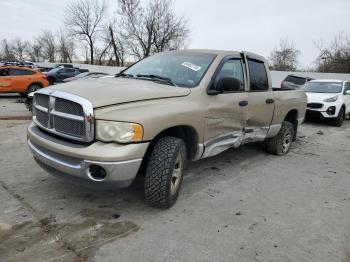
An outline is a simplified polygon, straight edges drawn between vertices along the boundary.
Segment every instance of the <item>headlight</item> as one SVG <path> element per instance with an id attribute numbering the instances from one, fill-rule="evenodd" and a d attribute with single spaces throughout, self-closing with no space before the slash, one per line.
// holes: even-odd
<path id="1" fill-rule="evenodd" d="M 336 96 L 323 100 L 325 102 L 333 102 L 337 101 L 337 100 L 339 96 Z"/>
<path id="2" fill-rule="evenodd" d="M 100 140 L 104 142 L 117 142 L 121 143 L 136 142 L 141 141 L 143 136 L 143 129 L 141 125 L 134 123 L 118 122 L 110 121 L 96 120 L 96 139 Z"/>

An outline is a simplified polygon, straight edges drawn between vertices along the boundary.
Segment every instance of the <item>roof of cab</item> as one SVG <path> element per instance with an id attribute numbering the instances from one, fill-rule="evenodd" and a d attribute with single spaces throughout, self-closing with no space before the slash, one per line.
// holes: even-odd
<path id="1" fill-rule="evenodd" d="M 169 53 L 173 52 L 182 53 L 195 53 L 212 54 L 222 56 L 237 55 L 241 55 L 239 54 L 244 53 L 247 57 L 251 57 L 251 58 L 260 60 L 265 61 L 267 60 L 262 56 L 254 53 L 253 53 L 245 51 L 233 51 L 223 50 L 205 49 L 183 49 L 185 50 L 173 51 L 167 52 Z"/>

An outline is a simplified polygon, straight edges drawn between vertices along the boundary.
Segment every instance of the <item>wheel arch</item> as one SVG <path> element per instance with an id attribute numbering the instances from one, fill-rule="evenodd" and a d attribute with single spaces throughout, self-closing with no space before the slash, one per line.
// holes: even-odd
<path id="1" fill-rule="evenodd" d="M 198 148 L 198 144 L 199 138 L 198 133 L 195 128 L 189 125 L 179 125 L 171 127 L 165 129 L 160 132 L 155 137 L 152 141 L 151 145 L 157 142 L 161 137 L 168 136 L 176 137 L 181 139 L 185 141 L 186 146 L 188 159 L 194 159 L 192 158 L 196 155 Z"/>
<path id="2" fill-rule="evenodd" d="M 39 85 L 42 89 L 44 86 L 41 82 L 37 81 L 33 81 L 35 82 L 31 82 L 27 87 L 27 91 L 32 85 Z"/>
<path id="3" fill-rule="evenodd" d="M 298 121 L 299 113 L 297 109 L 293 109 L 288 112 L 283 121 L 287 121 L 293 124 L 294 130 L 294 136 L 293 140 L 295 140 L 297 135 L 298 125 Z"/>
<path id="4" fill-rule="evenodd" d="M 187 156 L 187 160 L 192 160 L 196 156 L 198 149 L 198 144 L 199 138 L 198 133 L 195 128 L 189 125 L 179 125 L 167 128 L 159 132 L 152 140 L 146 152 L 141 165 L 141 174 L 145 171 L 147 166 L 148 160 L 152 152 L 155 145 L 159 139 L 166 136 L 170 136 L 179 138 L 184 140 L 186 146 Z"/>

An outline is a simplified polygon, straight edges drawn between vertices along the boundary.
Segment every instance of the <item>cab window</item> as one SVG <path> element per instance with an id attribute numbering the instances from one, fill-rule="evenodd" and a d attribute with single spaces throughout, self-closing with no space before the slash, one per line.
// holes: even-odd
<path id="1" fill-rule="evenodd" d="M 241 92 L 242 90 L 243 92 L 245 88 L 244 85 L 244 79 L 243 68 L 242 63 L 240 59 L 229 59 L 223 64 L 218 74 L 217 75 L 216 80 L 219 81 L 219 79 L 226 77 L 229 77 L 238 79 L 240 82 L 240 89 L 236 91 Z"/>
<path id="2" fill-rule="evenodd" d="M 266 71 L 265 64 L 262 62 L 250 59 L 248 59 L 249 72 L 250 82 L 250 91 L 267 91 L 268 89 L 268 79 Z"/>

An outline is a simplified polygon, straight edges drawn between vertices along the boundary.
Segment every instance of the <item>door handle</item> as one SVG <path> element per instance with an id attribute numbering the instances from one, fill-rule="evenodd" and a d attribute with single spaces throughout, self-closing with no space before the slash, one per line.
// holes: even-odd
<path id="1" fill-rule="evenodd" d="M 266 102 L 266 104 L 270 104 L 274 103 L 274 99 L 267 99 Z"/>
<path id="2" fill-rule="evenodd" d="M 244 107 L 248 105 L 248 101 L 240 101 L 239 104 L 240 107 Z"/>

